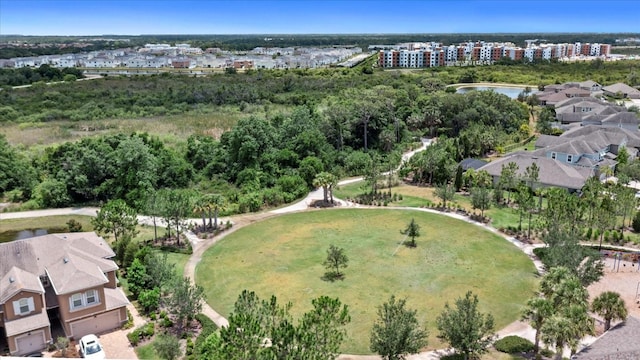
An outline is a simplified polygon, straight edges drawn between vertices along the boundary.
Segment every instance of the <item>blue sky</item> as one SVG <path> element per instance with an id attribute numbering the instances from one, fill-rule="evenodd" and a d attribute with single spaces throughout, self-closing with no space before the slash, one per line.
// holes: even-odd
<path id="1" fill-rule="evenodd" d="M 261 0 L 246 1 L 176 0 L 77 0 L 67 1 L 45 0 L 0 0 L 0 34 L 47 35 L 97 35 L 106 34 L 129 35 L 152 34 L 290 34 L 347 33 L 444 33 L 467 32 L 487 33 L 504 32 L 640 32 L 640 0 L 536 0 L 503 0 L 497 1 L 465 0 L 423 1 L 389 0 L 385 1 L 349 0 L 300 1 L 288 0 L 273 1 Z"/>

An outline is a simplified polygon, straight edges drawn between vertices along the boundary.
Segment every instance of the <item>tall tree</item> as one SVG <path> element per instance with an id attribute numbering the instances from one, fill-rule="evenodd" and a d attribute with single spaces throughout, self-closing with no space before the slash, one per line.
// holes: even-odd
<path id="1" fill-rule="evenodd" d="M 205 359 L 312 359 L 327 360 L 335 358 L 345 336 L 344 326 L 350 322 L 348 307 L 338 300 L 325 296 L 312 300 L 313 308 L 310 312 L 303 314 L 297 326 L 293 322 L 290 314 L 291 302 L 282 306 L 277 303 L 277 299 L 274 295 L 268 300 L 262 300 L 253 292 L 244 290 L 239 296 L 229 317 L 229 326 L 221 328 L 219 333 L 210 334 L 199 354 Z"/>
<path id="2" fill-rule="evenodd" d="M 184 328 L 188 324 L 187 320 L 201 312 L 204 299 L 204 289 L 200 286 L 191 282 L 190 278 L 184 277 L 174 281 L 169 292 L 169 297 L 167 300 L 168 309 L 170 313 L 174 315 L 177 321 L 180 333 Z"/>
<path id="3" fill-rule="evenodd" d="M 214 229 L 218 229 L 218 220 L 219 212 L 226 210 L 227 206 L 227 199 L 221 194 L 207 194 L 203 196 L 206 209 L 208 214 L 209 222 L 208 227 Z"/>
<path id="4" fill-rule="evenodd" d="M 501 169 L 500 182 L 502 185 L 503 189 L 507 190 L 507 203 L 511 202 L 510 201 L 511 192 L 516 188 L 518 179 L 517 178 L 518 165 L 514 162 L 510 162 L 505 165 L 503 164 Z"/>
<path id="5" fill-rule="evenodd" d="M 138 223 L 136 211 L 127 205 L 123 199 L 109 200 L 101 209 L 97 211 L 97 216 L 91 220 L 96 231 L 100 232 L 109 233 L 114 236 L 114 241 L 116 242 L 123 237 L 133 237 L 137 233 L 136 228 Z"/>
<path id="6" fill-rule="evenodd" d="M 438 337 L 448 343 L 458 352 L 463 354 L 465 360 L 478 356 L 486 352 L 488 347 L 494 340 L 494 322 L 492 314 L 483 314 L 478 311 L 478 297 L 468 290 L 464 298 L 458 298 L 455 303 L 455 309 L 451 307 L 446 302 L 444 310 L 437 318 L 437 327 L 440 333 Z"/>
<path id="7" fill-rule="evenodd" d="M 484 217 L 484 211 L 491 207 L 492 195 L 492 189 L 485 187 L 477 186 L 472 188 L 470 192 L 471 194 L 471 203 L 473 208 L 481 210 L 481 216 Z"/>
<path id="8" fill-rule="evenodd" d="M 545 321 L 542 327 L 542 340 L 546 343 L 555 346 L 556 350 L 555 360 L 561 360 L 564 348 L 572 340 L 574 333 L 573 325 L 570 319 L 566 317 L 558 315 L 554 315 Z"/>
<path id="9" fill-rule="evenodd" d="M 297 330 L 299 344 L 309 356 L 308 358 L 323 359 L 335 359 L 339 354 L 339 348 L 347 334 L 343 327 L 351 321 L 347 306 L 342 304 L 338 298 L 331 298 L 326 296 L 322 296 L 312 300 L 313 309 L 303 315 Z"/>
<path id="10" fill-rule="evenodd" d="M 380 354 L 385 360 L 398 360 L 405 359 L 406 355 L 419 352 L 421 348 L 427 345 L 427 331 L 422 329 L 418 321 L 416 314 L 416 310 L 406 308 L 406 299 L 401 299 L 397 300 L 393 294 L 388 301 L 379 306 L 377 312 L 378 318 L 375 322 L 371 331 L 370 346 L 370 350 Z"/>
<path id="11" fill-rule="evenodd" d="M 328 172 L 321 172 L 317 174 L 313 181 L 313 185 L 316 187 L 321 187 L 323 190 L 323 195 L 324 203 L 329 203 L 329 193 L 331 189 L 336 182 L 336 176 Z M 334 201 L 331 199 L 331 203 Z"/>
<path id="12" fill-rule="evenodd" d="M 606 331 L 610 329 L 612 320 L 625 320 L 628 313 L 626 306 L 619 293 L 609 291 L 605 291 L 596 297 L 593 301 L 591 307 L 592 311 L 598 314 L 605 320 L 604 329 Z"/>
<path id="13" fill-rule="evenodd" d="M 407 226 L 402 232 L 401 230 L 401 234 L 405 235 L 411 239 L 409 243 L 407 245 L 410 247 L 416 247 L 416 245 L 415 238 L 420 236 L 420 225 L 416 223 L 414 218 L 413 217 Z"/>
<path id="14" fill-rule="evenodd" d="M 541 328 L 545 321 L 553 312 L 553 306 L 549 300 L 543 297 L 535 297 L 528 300 L 525 310 L 522 316 L 522 320 L 528 321 L 533 329 L 535 330 L 534 353 L 538 355 L 541 332 Z"/>
<path id="15" fill-rule="evenodd" d="M 452 201 L 455 195 L 456 191 L 455 187 L 450 184 L 446 183 L 436 187 L 434 193 L 435 196 L 442 200 L 443 204 L 443 206 L 446 210 L 447 206 L 447 201 Z"/>
<path id="16" fill-rule="evenodd" d="M 594 210 L 594 217 L 593 222 L 595 226 L 600 232 L 600 238 L 598 250 L 601 249 L 605 231 L 614 227 L 616 222 L 616 207 L 614 202 L 609 195 L 603 195 Z"/>

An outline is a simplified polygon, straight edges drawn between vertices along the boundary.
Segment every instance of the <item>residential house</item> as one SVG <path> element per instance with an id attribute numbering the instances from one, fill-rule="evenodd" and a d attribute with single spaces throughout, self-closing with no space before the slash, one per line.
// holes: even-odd
<path id="1" fill-rule="evenodd" d="M 52 340 L 52 330 L 57 330 L 70 338 L 77 339 L 89 333 L 100 333 L 120 327 L 127 319 L 126 307 L 129 302 L 121 289 L 117 287 L 116 271 L 118 267 L 112 259 L 115 255 L 105 240 L 92 232 L 52 234 L 0 244 L 0 350 L 5 349 L 12 355 L 23 355 L 44 349 Z"/>
<path id="2" fill-rule="evenodd" d="M 611 360 L 617 360 L 640 359 L 640 342 L 636 341 L 640 330 L 640 319 L 630 315 L 625 321 L 612 328 L 601 336 L 594 342 L 574 355 L 571 359 L 576 360 L 600 360 L 604 359 Z"/>
<path id="3" fill-rule="evenodd" d="M 560 136 L 541 135 L 536 142 L 536 148 L 535 155 L 541 155 L 569 165 L 589 168 L 595 171 L 594 175 L 600 175 L 601 170 L 606 166 L 613 170 L 617 164 L 615 160 L 620 148 L 625 147 L 631 158 L 635 158 L 640 147 L 640 133 L 636 130 L 629 130 L 624 128 L 595 126 L 591 125 L 573 129 L 564 133 Z"/>
<path id="4" fill-rule="evenodd" d="M 588 81 L 580 82 L 578 84 L 580 89 L 587 90 L 591 92 L 591 93 L 598 92 L 602 90 L 602 85 L 596 82 L 591 80 L 586 80 Z"/>
<path id="5" fill-rule="evenodd" d="M 488 162 L 483 160 L 470 158 L 464 158 L 459 164 L 463 171 L 465 171 L 469 169 L 477 170 L 486 165 Z"/>
<path id="6" fill-rule="evenodd" d="M 590 97 L 587 98 L 577 97 L 575 98 L 569 98 L 559 102 L 555 106 L 556 120 L 562 124 L 570 124 L 577 123 L 583 126 L 588 125 L 598 125 L 624 127 L 630 130 L 634 130 L 638 129 L 639 120 L 635 114 L 628 112 L 625 107 L 613 105 L 605 101 Z"/>
<path id="7" fill-rule="evenodd" d="M 640 99 L 640 90 L 634 88 L 630 86 L 623 83 L 618 83 L 603 87 L 602 89 L 605 95 L 616 97 L 620 96 L 623 98 Z"/>
<path id="8" fill-rule="evenodd" d="M 527 152 L 517 152 L 493 161 L 478 169 L 478 171 L 485 170 L 493 177 L 494 184 L 498 182 L 501 174 L 502 168 L 511 162 L 515 163 L 518 168 L 516 175 L 522 178 L 525 174 L 526 168 L 531 166 L 535 163 L 539 169 L 539 180 L 534 184 L 534 188 L 547 187 L 557 187 L 566 189 L 572 192 L 580 190 L 584 185 L 587 179 L 593 175 L 592 169 L 572 166 L 553 159 Z"/>

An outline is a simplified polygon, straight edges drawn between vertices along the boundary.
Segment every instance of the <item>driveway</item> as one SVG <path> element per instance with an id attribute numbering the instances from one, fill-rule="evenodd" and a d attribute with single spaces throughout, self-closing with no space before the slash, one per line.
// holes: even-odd
<path id="1" fill-rule="evenodd" d="M 98 335 L 100 343 L 101 343 L 104 349 L 107 359 L 138 359 L 138 358 L 126 335 L 145 323 L 145 321 L 138 313 L 137 309 L 130 303 L 127 307 L 134 321 L 134 327 L 127 329 L 121 329 Z M 48 358 L 52 358 L 55 351 L 53 352 L 44 352 L 43 357 Z M 76 344 L 76 351 L 78 351 L 78 347 Z"/>

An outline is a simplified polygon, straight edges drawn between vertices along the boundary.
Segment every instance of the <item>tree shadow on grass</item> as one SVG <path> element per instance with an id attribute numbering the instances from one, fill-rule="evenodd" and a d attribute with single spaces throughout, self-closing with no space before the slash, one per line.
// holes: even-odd
<path id="1" fill-rule="evenodd" d="M 327 271 L 329 272 L 325 272 L 323 276 L 320 278 L 324 281 L 335 282 L 333 281 L 340 280 L 344 280 L 344 274 L 335 272 L 336 271 Z"/>

